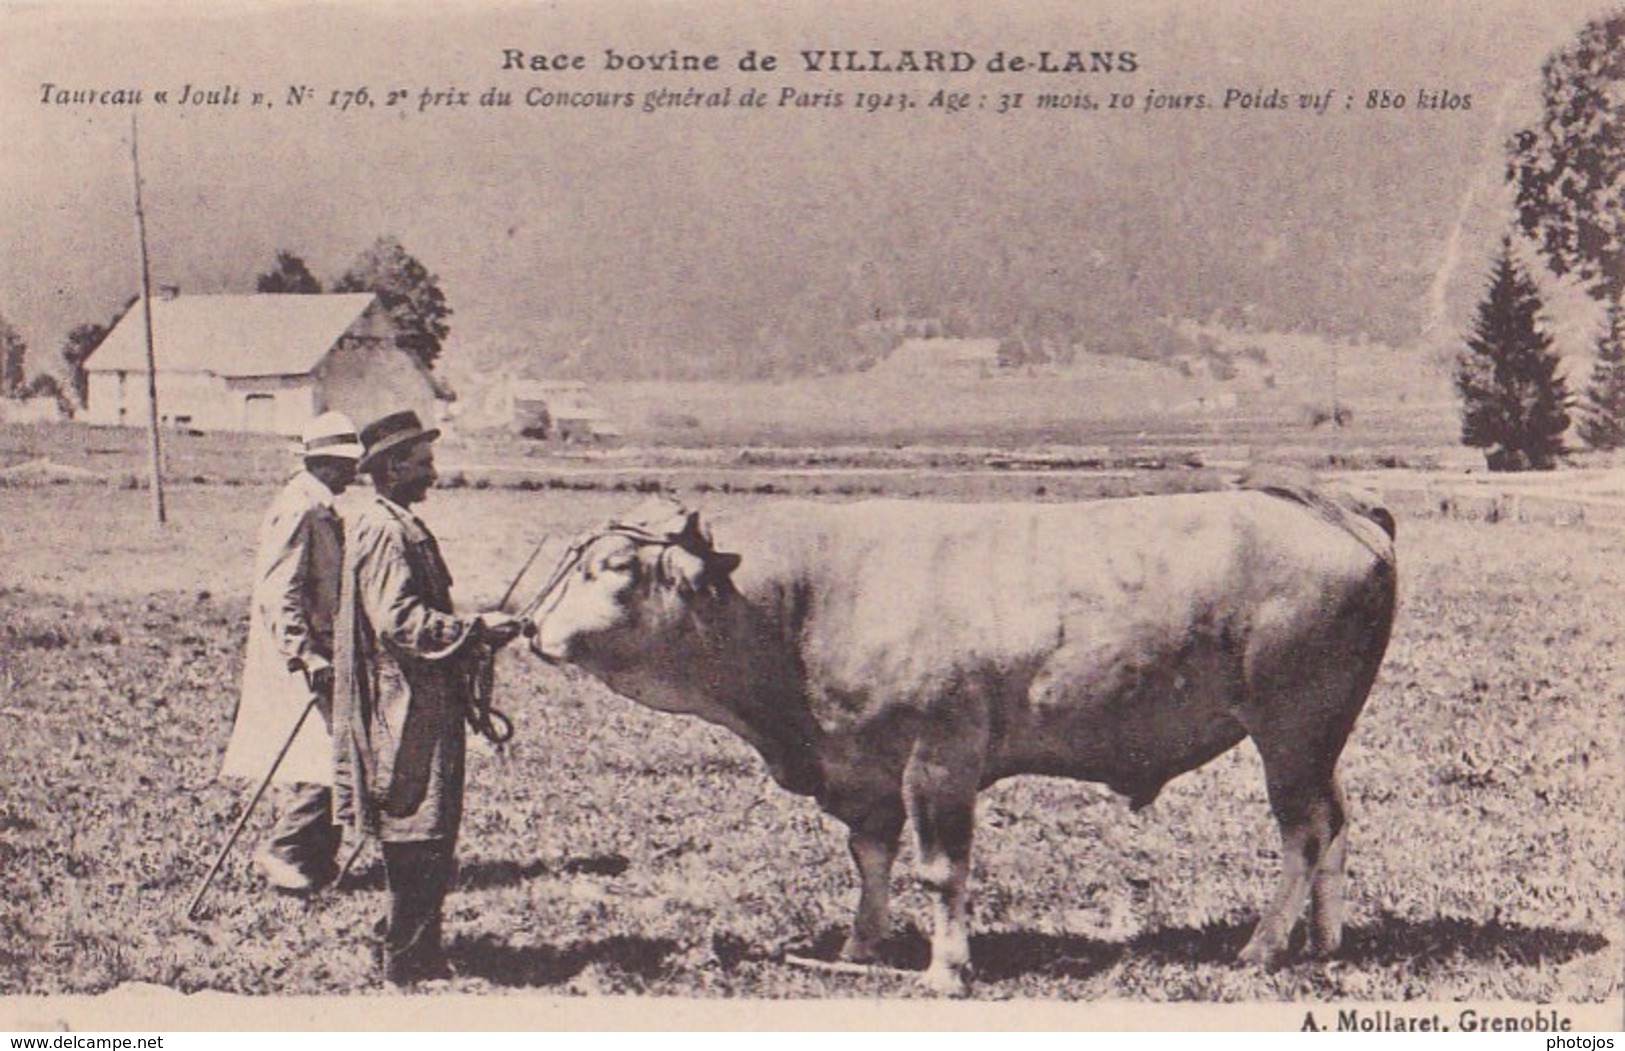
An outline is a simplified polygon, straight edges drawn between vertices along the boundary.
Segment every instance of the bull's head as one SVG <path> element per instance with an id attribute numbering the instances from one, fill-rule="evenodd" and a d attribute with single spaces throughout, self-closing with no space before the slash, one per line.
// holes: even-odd
<path id="1" fill-rule="evenodd" d="M 698 515 L 664 498 L 589 535 L 566 551 L 530 614 L 532 651 L 550 662 L 572 662 L 601 677 L 634 671 L 652 661 L 663 665 L 682 658 L 682 641 L 702 631 L 705 617 L 732 592 L 730 576 L 740 562 L 739 555 L 715 551 Z"/>

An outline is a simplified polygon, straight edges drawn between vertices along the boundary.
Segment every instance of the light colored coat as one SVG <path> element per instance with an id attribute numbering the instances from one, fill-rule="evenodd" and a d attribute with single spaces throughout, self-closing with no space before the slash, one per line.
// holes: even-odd
<path id="1" fill-rule="evenodd" d="M 312 696 L 304 671 L 330 664 L 343 549 L 342 523 L 333 507 L 333 493 L 318 479 L 303 470 L 289 481 L 268 509 L 260 531 L 241 698 L 220 776 L 262 779 Z M 276 773 L 277 781 L 328 784 L 332 782 L 332 747 L 326 721 L 331 713 L 318 710 L 310 714 Z"/>

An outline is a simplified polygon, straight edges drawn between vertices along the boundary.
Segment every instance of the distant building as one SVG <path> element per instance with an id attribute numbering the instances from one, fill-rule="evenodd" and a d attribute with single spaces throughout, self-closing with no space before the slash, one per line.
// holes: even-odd
<path id="1" fill-rule="evenodd" d="M 994 338 L 970 339 L 946 338 L 906 338 L 887 357 L 876 365 L 873 371 L 880 374 L 931 375 L 977 378 L 992 376 L 999 371 L 999 340 Z"/>
<path id="2" fill-rule="evenodd" d="M 611 441 L 622 437 L 622 430 L 595 401 L 584 382 L 568 381 L 532 381 L 516 380 L 510 386 L 512 425 L 518 433 L 531 438 L 548 438 L 566 442 Z"/>
<path id="3" fill-rule="evenodd" d="M 50 423 L 63 421 L 67 416 L 58 400 L 54 397 L 27 397 L 25 398 L 0 398 L 0 422 L 9 423 Z"/>
<path id="4" fill-rule="evenodd" d="M 318 295 L 277 294 L 184 296 L 168 290 L 150 302 L 161 424 L 198 431 L 240 431 L 295 435 L 312 416 L 331 409 L 346 412 L 360 425 L 396 408 L 411 407 L 426 419 L 437 419 L 437 388 L 429 372 L 413 354 L 396 347 L 394 327 L 374 295 L 367 293 Z M 79 418 L 94 424 L 143 426 L 148 419 L 144 312 L 138 305 L 128 310 L 86 362 L 88 404 Z"/>

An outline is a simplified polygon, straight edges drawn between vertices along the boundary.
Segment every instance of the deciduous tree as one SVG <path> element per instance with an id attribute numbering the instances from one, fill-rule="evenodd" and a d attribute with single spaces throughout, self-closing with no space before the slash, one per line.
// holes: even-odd
<path id="1" fill-rule="evenodd" d="M 22 396 L 28 398 L 49 398 L 54 399 L 60 411 L 70 416 L 74 410 L 74 406 L 64 391 L 60 380 L 56 376 L 46 372 L 36 372 L 24 387 Z"/>
<path id="2" fill-rule="evenodd" d="M 1519 222 L 1559 276 L 1574 274 L 1599 301 L 1616 302 L 1625 288 L 1625 9 L 1590 22 L 1574 42 L 1550 58 L 1543 67 L 1543 114 L 1537 122 L 1512 138 L 1508 177 L 1516 185 Z"/>
<path id="3" fill-rule="evenodd" d="M 286 250 L 278 250 L 276 254 L 276 265 L 274 269 L 258 276 L 256 290 L 261 293 L 284 294 L 317 294 L 322 292 L 321 283 L 311 272 L 302 258 Z"/>
<path id="4" fill-rule="evenodd" d="M 88 404 L 88 377 L 85 367 L 85 362 L 111 330 L 109 326 L 96 323 L 87 323 L 77 326 L 68 333 L 60 353 L 71 390 L 74 404 L 81 408 Z"/>
<path id="5" fill-rule="evenodd" d="M 431 273 L 394 238 L 380 237 L 333 286 L 335 292 L 371 292 L 377 295 L 395 326 L 397 344 L 417 356 L 426 367 L 432 369 L 441 352 L 443 342 L 449 334 L 448 318 L 454 313 L 439 286 L 439 277 Z"/>

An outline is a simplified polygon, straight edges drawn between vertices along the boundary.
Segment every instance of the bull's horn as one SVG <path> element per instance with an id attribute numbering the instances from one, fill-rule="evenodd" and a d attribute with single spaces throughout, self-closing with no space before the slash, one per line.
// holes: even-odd
<path id="1" fill-rule="evenodd" d="M 708 546 L 704 544 L 706 538 L 700 527 L 699 511 L 685 510 L 683 514 L 683 522 L 681 527 L 674 537 L 677 541 L 697 541 L 701 547 Z"/>

